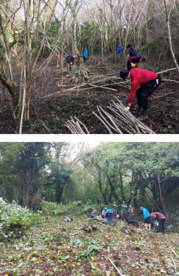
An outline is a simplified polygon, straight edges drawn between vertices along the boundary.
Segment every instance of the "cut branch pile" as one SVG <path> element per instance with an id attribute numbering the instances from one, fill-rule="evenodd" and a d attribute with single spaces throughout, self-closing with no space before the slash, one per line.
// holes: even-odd
<path id="1" fill-rule="evenodd" d="M 99 230 L 98 229 L 97 225 L 91 225 L 93 224 L 88 225 L 90 224 L 86 224 L 80 229 L 82 230 L 89 233 L 93 231 Z"/>
<path id="2" fill-rule="evenodd" d="M 122 130 L 130 134 L 142 133 L 145 134 L 155 134 L 154 132 L 139 120 L 135 117 L 130 112 L 126 113 L 124 111 L 125 107 L 120 100 L 116 97 L 114 98 L 118 101 L 116 102 L 112 101 L 112 103 L 107 107 L 112 113 L 112 114 L 106 111 L 100 106 L 97 107 L 97 108 L 99 115 L 98 115 L 94 112 L 92 112 L 104 125 L 106 127 L 110 134 L 116 133 L 123 134 Z"/>
<path id="3" fill-rule="evenodd" d="M 73 84 L 76 83 L 82 83 L 85 79 L 86 81 L 89 80 L 89 75 L 91 75 L 90 71 L 87 68 L 83 67 L 84 68 L 74 69 L 72 73 L 66 76 L 68 80 L 68 82 Z"/>
<path id="4" fill-rule="evenodd" d="M 106 219 L 102 219 L 101 216 L 98 216 L 94 218 L 90 218 L 89 217 L 88 222 L 95 221 L 95 222 L 100 224 L 107 225 L 109 224 L 107 220 Z"/>
<path id="5" fill-rule="evenodd" d="M 121 87 L 130 90 L 131 86 L 130 85 L 130 81 L 125 81 L 121 78 L 114 75 L 103 75 L 95 74 L 89 71 L 86 67 L 82 67 L 78 68 L 74 67 L 72 72 L 63 76 L 63 81 L 60 80 L 57 84 L 59 88 L 63 88 L 63 90 L 50 94 L 46 96 L 45 97 L 57 96 L 58 94 L 62 95 L 63 92 L 65 94 L 81 90 L 83 91 L 96 88 L 105 89 L 114 91 L 118 90 L 114 88 L 110 88 L 110 86 L 115 87 Z M 58 72 L 63 74 L 62 71 Z M 64 71 L 67 71 L 66 67 Z M 74 87 L 74 84 L 78 84 L 76 85 Z"/>
<path id="6" fill-rule="evenodd" d="M 65 94 L 66 95 L 76 91 L 84 91 L 96 88 L 99 89 L 105 89 L 114 91 L 118 91 L 114 88 L 120 87 L 130 90 L 131 88 L 130 80 L 125 80 L 119 77 L 119 76 L 108 74 L 110 75 L 103 75 L 95 74 L 89 71 L 89 69 L 84 66 L 81 66 L 78 68 L 74 66 L 73 71 L 69 74 L 65 74 L 63 75 L 63 73 L 67 72 L 67 68 L 63 68 L 59 73 L 63 76 L 61 80 L 58 83 L 58 87 L 61 88 L 60 91 L 55 92 L 42 97 L 40 98 L 44 98 L 61 95 Z M 169 72 L 173 70 L 176 70 L 176 68 L 172 68 L 172 69 L 165 70 L 160 72 L 157 72 L 157 74 L 161 74 Z M 162 79 L 162 81 L 177 82 L 174 80 Z M 74 87 L 74 84 L 78 84 L 76 85 Z M 115 87 L 111 88 L 110 86 Z"/>
<path id="7" fill-rule="evenodd" d="M 104 110 L 101 106 L 97 106 L 97 109 L 99 114 L 97 114 L 93 111 L 92 113 L 100 120 L 109 132 L 111 134 L 116 134 L 114 133 L 122 134 L 126 133 L 131 134 L 155 134 L 155 132 L 154 132 L 143 123 L 135 117 L 130 112 L 126 113 L 124 111 L 125 106 L 122 103 L 117 97 L 113 97 L 117 100 L 117 102 L 113 101 L 112 102 L 107 108 L 109 109 L 111 113 L 108 112 Z M 75 121 L 72 116 L 70 121 L 69 119 L 65 124 L 66 127 L 70 130 L 72 134 L 90 134 L 90 133 L 85 125 L 76 117 L 73 117 L 77 120 Z"/>
<path id="8" fill-rule="evenodd" d="M 75 121 L 72 116 L 70 121 L 69 119 L 65 124 L 66 127 L 70 130 L 72 134 L 90 134 L 86 126 L 76 117 L 73 117 L 77 120 Z"/>

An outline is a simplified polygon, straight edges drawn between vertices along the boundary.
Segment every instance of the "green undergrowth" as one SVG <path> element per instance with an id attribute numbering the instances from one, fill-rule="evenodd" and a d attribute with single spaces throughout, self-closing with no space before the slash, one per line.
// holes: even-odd
<path id="1" fill-rule="evenodd" d="M 26 207 L 24 208 L 19 205 L 14 201 L 10 204 L 6 203 L 1 197 L 0 200 L 0 241 L 9 241 L 17 237 L 21 237 L 27 230 L 31 225 L 35 224 L 37 217 L 37 215 Z"/>
<path id="2" fill-rule="evenodd" d="M 84 204 L 80 201 L 75 201 L 67 205 L 54 203 L 55 202 L 42 201 L 40 205 L 43 213 L 45 215 L 52 215 L 50 216 L 57 215 L 62 215 L 62 214 L 66 215 L 71 214 L 80 215 L 85 214 L 89 214 L 95 209 L 96 209 L 101 213 L 104 207 L 104 204 L 92 204 L 90 200 L 85 204 Z"/>

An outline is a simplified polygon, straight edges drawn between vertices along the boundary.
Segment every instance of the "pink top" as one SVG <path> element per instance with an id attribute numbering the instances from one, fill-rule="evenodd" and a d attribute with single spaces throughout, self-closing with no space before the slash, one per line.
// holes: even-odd
<path id="1" fill-rule="evenodd" d="M 166 219 L 166 218 L 162 213 L 158 212 L 153 212 L 155 213 L 151 213 L 150 216 L 153 217 L 158 220 L 158 221 L 162 219 Z"/>
<path id="2" fill-rule="evenodd" d="M 106 210 L 103 210 L 102 212 L 102 216 L 103 214 L 105 217 L 106 213 Z"/>

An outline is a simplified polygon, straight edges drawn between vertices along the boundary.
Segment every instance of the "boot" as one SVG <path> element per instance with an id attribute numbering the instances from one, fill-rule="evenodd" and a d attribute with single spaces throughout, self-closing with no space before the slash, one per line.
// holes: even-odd
<path id="1" fill-rule="evenodd" d="M 147 119 L 148 119 L 148 114 L 147 109 L 144 109 L 142 114 L 138 119 L 138 120 L 143 121 Z"/>
<path id="2" fill-rule="evenodd" d="M 136 115 L 135 114 L 140 116 L 141 115 L 143 111 L 143 107 L 139 106 L 138 107 L 136 110 L 132 111 L 132 114 Z"/>

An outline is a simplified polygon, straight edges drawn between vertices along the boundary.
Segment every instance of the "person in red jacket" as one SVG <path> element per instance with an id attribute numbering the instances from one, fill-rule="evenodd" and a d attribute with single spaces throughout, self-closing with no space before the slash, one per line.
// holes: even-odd
<path id="1" fill-rule="evenodd" d="M 156 89 L 161 83 L 161 79 L 160 76 L 155 73 L 151 71 L 139 68 L 133 68 L 130 72 L 123 69 L 120 73 L 120 77 L 124 79 L 131 79 L 131 88 L 129 97 L 128 102 L 128 106 L 123 110 L 127 113 L 128 112 L 133 101 L 133 99 L 136 93 L 136 95 L 138 104 L 138 108 L 137 109 L 134 113 L 141 115 L 138 119 L 142 121 L 147 119 L 148 117 L 148 111 L 147 113 L 148 105 L 148 99 L 153 93 Z"/>

